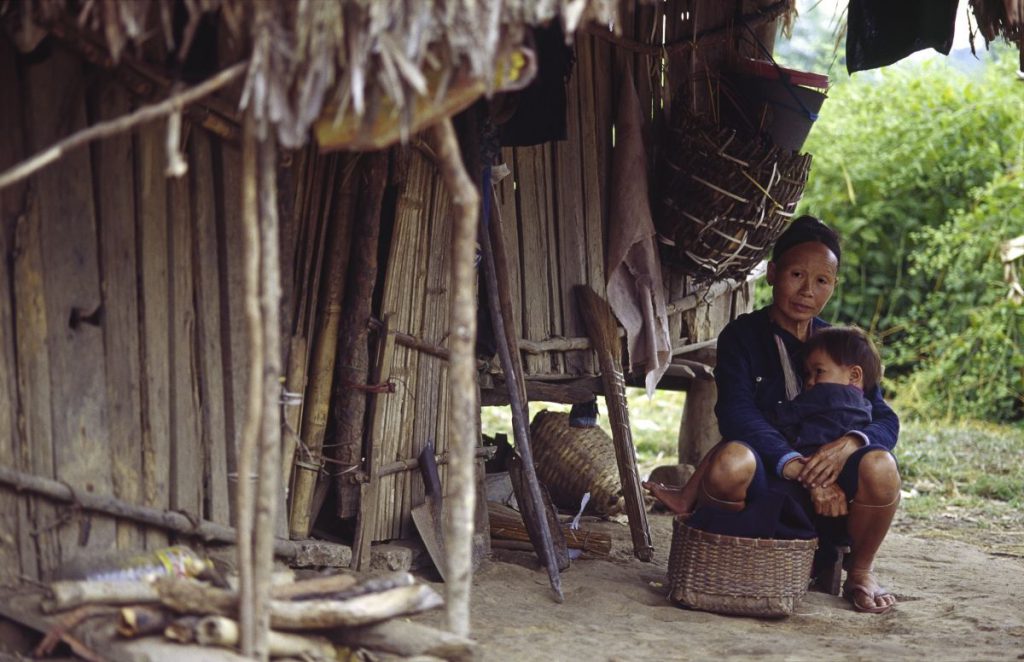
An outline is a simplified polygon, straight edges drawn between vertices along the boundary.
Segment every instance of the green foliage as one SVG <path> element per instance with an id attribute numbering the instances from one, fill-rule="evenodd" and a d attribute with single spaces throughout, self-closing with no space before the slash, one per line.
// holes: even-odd
<path id="1" fill-rule="evenodd" d="M 1002 241 L 1024 234 L 1024 172 L 1015 169 L 972 194 L 973 206 L 937 228 L 926 228 L 913 236 L 920 249 L 910 257 L 909 276 L 929 280 L 933 285 L 907 313 L 899 343 L 894 344 L 890 365 L 908 368 L 896 382 L 897 395 L 904 411 L 922 416 L 965 416 L 991 420 L 1012 421 L 1024 417 L 1024 355 L 1021 351 L 1021 341 L 1024 337 L 1024 307 L 1007 299 L 1008 285 L 1004 282 L 998 247 Z"/>
<path id="2" fill-rule="evenodd" d="M 906 313 L 931 287 L 927 273 L 908 274 L 907 258 L 921 247 L 914 230 L 941 225 L 966 203 L 972 190 L 985 186 L 1019 160 L 1024 129 L 1024 99 L 1012 73 L 1016 65 L 1008 54 L 995 64 L 987 66 L 985 75 L 972 78 L 951 68 L 928 62 L 918 66 L 884 69 L 876 75 L 855 78 L 834 89 L 805 148 L 816 157 L 799 212 L 812 213 L 835 225 L 844 237 L 845 253 L 840 285 L 826 316 L 832 319 L 855 322 L 886 335 L 899 326 Z"/>
<path id="3" fill-rule="evenodd" d="M 924 497 L 951 499 L 966 496 L 1007 502 L 1016 506 L 1024 505 L 1024 464 L 1020 460 L 1024 453 L 1024 430 L 1012 427 L 974 423 L 931 422 L 905 425 L 896 449 L 905 489 Z"/>
<path id="4" fill-rule="evenodd" d="M 838 229 L 844 238 L 843 265 L 836 294 L 823 316 L 834 321 L 858 323 L 883 339 L 889 387 L 895 387 L 902 412 L 923 417 L 975 417 L 998 422 L 1024 419 L 1024 354 L 1020 351 L 1024 320 L 1022 308 L 1006 300 L 998 244 L 1024 232 L 1024 91 L 1015 78 L 1016 52 L 1002 51 L 981 73 L 971 76 L 935 62 L 884 69 L 869 76 L 858 76 L 835 88 L 805 148 L 816 157 L 799 212 L 817 214 Z"/>

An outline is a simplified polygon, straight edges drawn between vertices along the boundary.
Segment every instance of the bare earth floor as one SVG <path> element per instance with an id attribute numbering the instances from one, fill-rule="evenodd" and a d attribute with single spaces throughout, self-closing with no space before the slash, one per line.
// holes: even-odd
<path id="1" fill-rule="evenodd" d="M 790 618 L 774 620 L 724 616 L 681 609 L 666 601 L 664 583 L 671 532 L 671 517 L 652 513 L 649 518 L 656 551 L 654 563 L 642 563 L 632 557 L 627 526 L 608 521 L 600 525 L 615 534 L 611 560 L 578 560 L 562 577 L 565 602 L 559 605 L 552 599 L 546 573 L 539 569 L 532 553 L 498 552 L 479 569 L 474 579 L 472 637 L 479 642 L 478 661 L 582 660 L 588 662 L 638 660 L 985 660 L 1024 660 L 1024 559 L 963 542 L 926 538 L 894 532 L 886 539 L 875 570 L 901 602 L 894 611 L 881 616 L 857 613 L 841 598 L 810 591 Z M 424 619 L 440 625 L 439 613 Z"/>

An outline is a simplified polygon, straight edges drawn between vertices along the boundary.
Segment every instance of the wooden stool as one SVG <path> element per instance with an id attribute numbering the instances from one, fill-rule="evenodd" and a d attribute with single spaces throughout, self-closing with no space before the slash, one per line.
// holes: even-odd
<path id="1" fill-rule="evenodd" d="M 835 545 L 836 558 L 834 563 L 827 567 L 822 569 L 818 579 L 818 584 L 821 590 L 832 595 L 839 595 L 841 590 L 844 555 L 850 553 L 850 547 L 846 545 Z"/>

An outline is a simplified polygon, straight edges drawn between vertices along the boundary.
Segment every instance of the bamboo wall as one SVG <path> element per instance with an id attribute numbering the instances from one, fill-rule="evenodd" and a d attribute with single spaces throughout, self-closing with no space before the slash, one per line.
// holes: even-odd
<path id="1" fill-rule="evenodd" d="M 228 524 L 236 432 L 241 422 L 246 349 L 240 306 L 241 256 L 231 239 L 240 235 L 238 187 L 239 150 L 216 142 L 205 131 L 185 129 L 183 141 L 190 172 L 179 180 L 165 178 L 165 128 L 159 123 L 74 151 L 21 184 L 0 192 L 0 252 L 5 258 L 0 276 L 0 464 L 59 481 L 79 490 Z M 16 56 L 7 40 L 0 38 L 0 85 L 8 98 L 0 107 L 0 167 L 8 167 L 82 127 L 129 112 L 135 102 L 124 88 L 58 45 L 30 57 Z M 40 577 L 80 550 L 136 549 L 167 544 L 165 533 L 16 495 L 0 486 L 0 575 Z"/>

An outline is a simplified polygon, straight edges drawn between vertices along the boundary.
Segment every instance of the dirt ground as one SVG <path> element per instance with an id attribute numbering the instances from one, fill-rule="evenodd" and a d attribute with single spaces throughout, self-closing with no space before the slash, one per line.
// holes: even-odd
<path id="1" fill-rule="evenodd" d="M 578 560 L 562 576 L 565 603 L 553 601 L 546 573 L 539 568 L 532 553 L 499 551 L 476 572 L 472 601 L 472 636 L 479 642 L 478 661 L 581 660 L 587 661 L 664 660 L 1012 660 L 1024 660 L 1024 557 L 995 550 L 982 539 L 969 543 L 900 532 L 906 526 L 896 526 L 883 545 L 875 570 L 900 601 L 896 609 L 886 615 L 857 614 L 843 598 L 809 591 L 792 617 L 776 620 L 726 616 L 680 609 L 666 601 L 664 584 L 671 533 L 671 517 L 652 513 L 649 518 L 656 554 L 652 564 L 633 559 L 627 525 L 604 521 L 599 525 L 614 534 L 613 554 L 609 560 Z"/>

